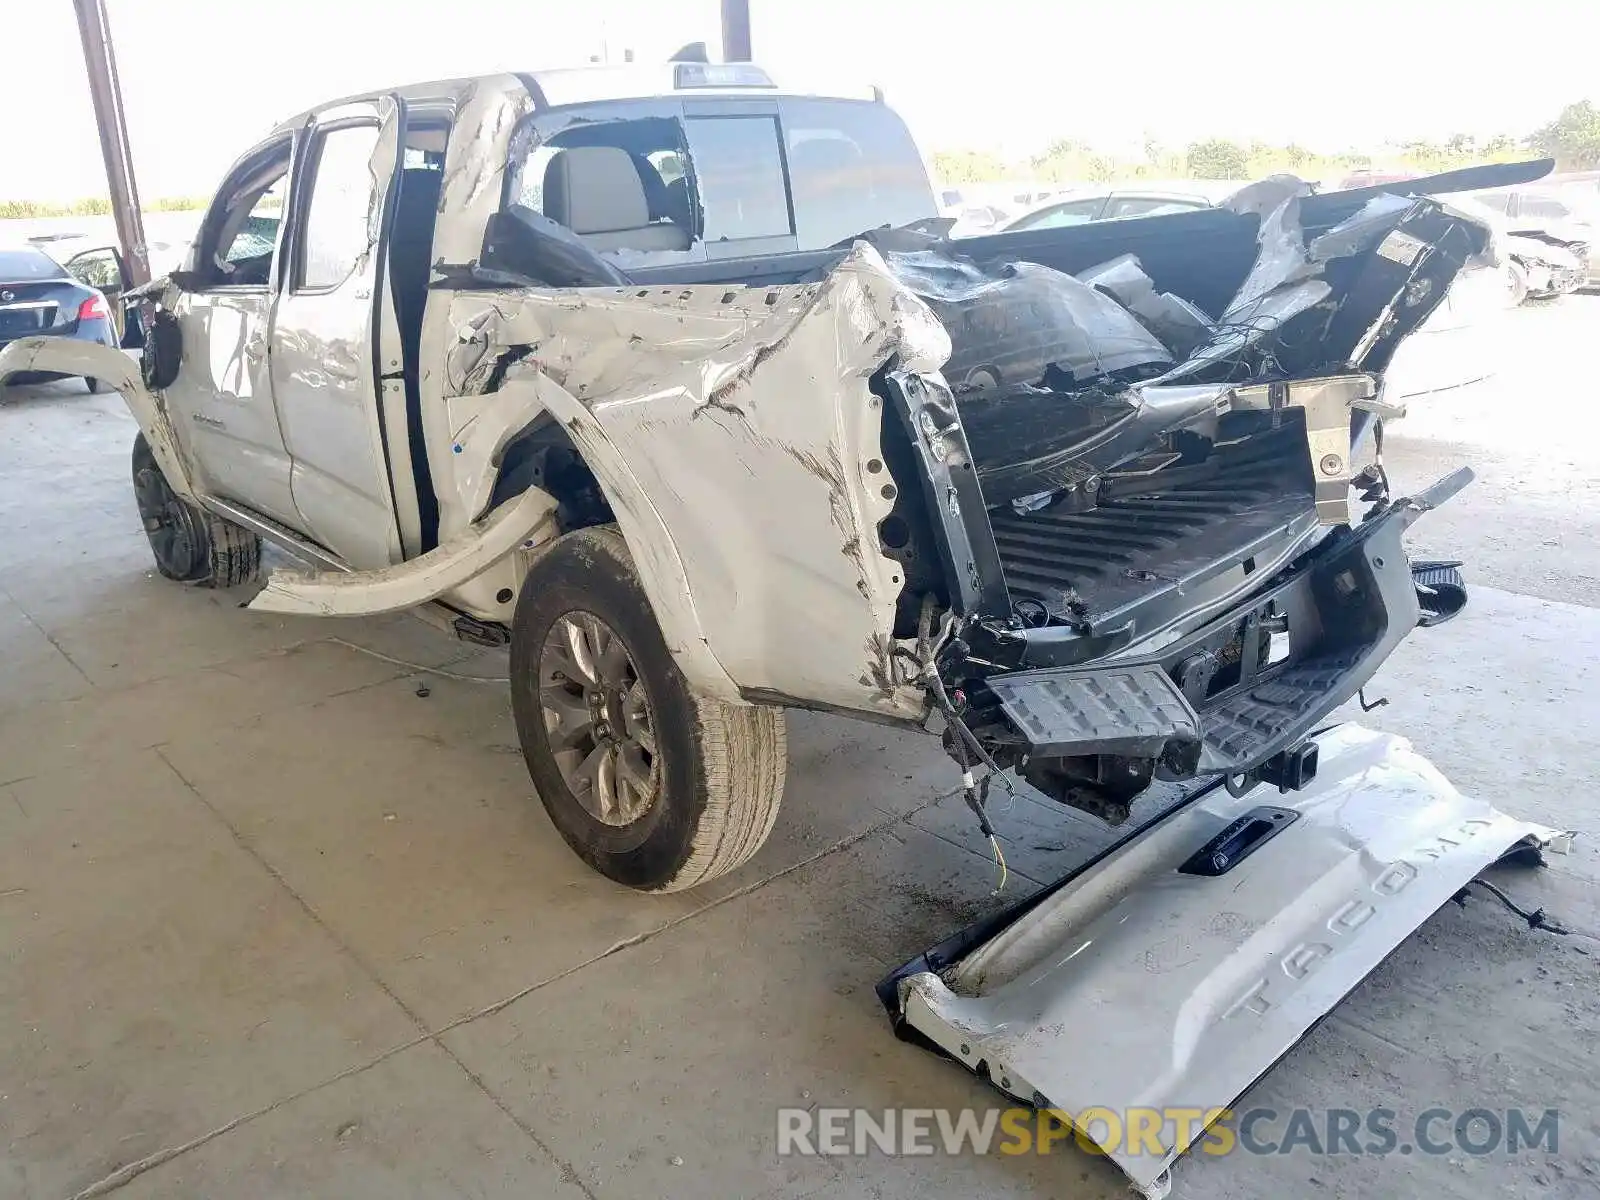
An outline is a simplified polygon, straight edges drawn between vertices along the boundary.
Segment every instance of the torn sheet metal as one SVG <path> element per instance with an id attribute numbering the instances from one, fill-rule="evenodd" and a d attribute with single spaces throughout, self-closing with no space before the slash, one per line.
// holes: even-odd
<path id="1" fill-rule="evenodd" d="M 449 216 L 437 223 L 432 248 L 435 269 L 451 264 L 475 264 L 483 252 L 484 234 L 494 213 L 499 212 L 512 139 L 520 123 L 534 111 L 534 100 L 516 76 L 504 75 L 465 81 L 454 98 L 455 118 L 446 148 L 439 211 Z"/>
<path id="2" fill-rule="evenodd" d="M 1184 359 L 1212 336 L 1214 323 L 1199 307 L 1173 293 L 1156 291 L 1152 280 L 1143 270 L 1136 256 L 1128 253 L 1079 273 L 1076 278 L 1109 295 L 1130 312 L 1172 353 L 1175 362 Z"/>
<path id="3" fill-rule="evenodd" d="M 960 394 L 977 394 L 1042 383 L 1053 373 L 1069 386 L 1143 368 L 1147 376 L 1172 363 L 1171 353 L 1117 301 L 1072 275 L 1030 262 L 1008 262 L 987 268 L 946 252 L 889 253 L 886 263 L 899 281 L 924 300 L 948 330 L 953 347 L 945 375 Z"/>
<path id="4" fill-rule="evenodd" d="M 1218 785 L 1056 887 L 958 961 L 933 972 L 921 958 L 884 982 L 896 1021 L 1024 1103 L 1078 1113 L 1093 1106 L 1123 1114 L 1135 1109 L 1216 1111 L 1231 1104 L 1461 887 L 1516 846 L 1564 850 L 1571 835 L 1516 819 L 1461 794 L 1402 738 L 1347 725 L 1321 737 L 1319 775 L 1305 790 L 1282 795 L 1262 787 L 1236 798 Z M 1200 1124 L 1168 1118 L 1159 1129 L 1159 1148 L 1124 1140 L 1102 1148 L 1148 1198 L 1167 1194 L 1172 1162 L 1200 1136 Z M 1104 1135 L 1106 1126 L 1090 1124 L 1085 1136 Z"/>
<path id="5" fill-rule="evenodd" d="M 724 285 L 487 291 L 454 295 L 448 312 L 455 343 L 440 350 L 443 411 L 464 414 L 488 392 L 534 400 L 516 411 L 546 410 L 568 433 L 600 483 L 636 559 L 643 584 L 680 666 L 696 686 L 717 695 L 719 677 L 752 699 L 785 699 L 918 721 L 927 707 L 924 689 L 904 683 L 891 638 L 904 567 L 881 552 L 876 526 L 891 512 L 899 489 L 920 483 L 891 477 L 881 448 L 882 404 L 869 379 L 892 356 L 907 370 L 937 373 L 949 353 L 950 340 L 926 306 L 890 274 L 877 250 L 862 244 L 819 282 L 764 289 Z M 434 461 L 443 533 L 457 526 L 482 489 Z"/>
<path id="6" fill-rule="evenodd" d="M 1134 254 L 1119 255 L 1070 277 L 1051 272 L 1049 286 L 1075 300 L 1056 309 L 1028 301 L 1026 264 L 963 265 L 950 250 L 891 254 L 888 261 L 944 320 L 953 339 L 950 374 L 988 502 L 1026 513 L 1045 508 L 1051 493 L 1077 492 L 1073 507 L 1092 507 L 1095 482 L 1131 457 L 1172 447 L 1172 435 L 1222 413 L 1267 407 L 1241 392 L 1238 404 L 1218 393 L 1212 411 L 1172 404 L 1171 388 L 1242 383 L 1246 392 L 1266 386 L 1252 380 L 1277 380 L 1274 407 L 1302 407 L 1307 414 L 1308 452 L 1318 487 L 1318 515 L 1324 525 L 1348 521 L 1350 404 L 1294 404 L 1281 399 L 1291 387 L 1309 398 L 1320 393 L 1299 383 L 1338 373 L 1357 379 L 1349 364 L 1360 364 L 1381 338 L 1394 339 L 1435 307 L 1459 262 L 1427 261 L 1434 247 L 1422 234 L 1465 242 L 1431 202 L 1379 193 L 1343 220 L 1308 240 L 1300 209 L 1312 190 L 1301 180 L 1281 175 L 1249 186 L 1230 199 L 1226 207 L 1259 218 L 1257 257 L 1217 321 L 1177 294 L 1159 291 Z M 1173 364 L 1162 371 L 1160 355 L 1132 352 L 1140 343 L 1126 334 L 1130 318 Z M 1008 340 L 1005 372 L 983 364 L 1002 335 Z M 1329 275 L 1330 262 L 1364 258 L 1358 266 Z M 1293 341 L 1278 339 L 1278 331 L 1301 316 Z M 1372 400 L 1376 384 L 1360 379 L 1361 400 Z M 1104 307 L 1088 308 L 1076 290 L 1080 288 Z M 1110 355 L 1102 362 L 1094 356 L 1103 344 Z M 1064 327 L 1083 343 L 1069 345 Z M 1052 356 L 1069 352 L 1065 367 Z"/>
<path id="7" fill-rule="evenodd" d="M 160 393 L 153 393 L 144 385 L 138 361 L 116 348 L 96 343 L 56 337 L 20 338 L 0 349 L 0 388 L 10 375 L 43 372 L 97 378 L 120 393 L 142 431 L 167 482 L 178 495 L 195 500 L 198 473 L 193 471 L 168 418 L 165 401 Z"/>
<path id="8" fill-rule="evenodd" d="M 1260 215 L 1257 256 L 1253 268 L 1217 322 L 1214 337 L 1164 377 L 1163 382 L 1207 377 L 1205 371 L 1241 362 L 1253 349 L 1269 345 L 1273 335 L 1292 319 L 1321 306 L 1335 307 L 1348 299 L 1349 282 L 1337 292 L 1324 276 L 1330 261 L 1373 253 L 1414 268 L 1426 243 L 1397 226 L 1423 210 L 1416 199 L 1382 193 L 1373 197 L 1358 211 L 1308 242 L 1301 224 L 1300 206 L 1311 193 L 1308 185 L 1290 176 L 1275 176 L 1241 190 L 1224 203 L 1235 211 Z M 1342 346 L 1328 343 L 1321 367 L 1361 362 L 1363 346 Z M 1373 322 L 1373 330 L 1381 328 L 1388 309 Z M 1490 236 L 1486 226 L 1478 231 L 1485 245 Z M 1323 339 L 1325 329 L 1307 335 Z"/>
<path id="9" fill-rule="evenodd" d="M 525 543 L 546 541 L 553 536 L 557 502 L 545 492 L 532 487 L 473 526 L 421 556 L 393 566 L 361 571 L 301 571 L 279 568 L 270 572 L 265 586 L 248 605 L 255 611 L 317 616 L 373 615 L 417 607 L 477 577 Z"/>

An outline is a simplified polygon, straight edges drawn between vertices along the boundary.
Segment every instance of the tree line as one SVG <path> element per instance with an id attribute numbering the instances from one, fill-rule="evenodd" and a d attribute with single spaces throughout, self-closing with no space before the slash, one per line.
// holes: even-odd
<path id="1" fill-rule="evenodd" d="M 935 151 L 930 162 L 939 181 L 948 184 L 991 182 L 1021 178 L 1055 182 L 1100 182 L 1143 179 L 1245 180 L 1282 172 L 1318 179 L 1355 171 L 1387 168 L 1430 174 L 1476 163 L 1514 161 L 1532 154 L 1556 159 L 1558 171 L 1600 168 L 1600 108 L 1586 100 L 1567 105 L 1555 119 L 1519 140 L 1504 134 L 1481 140 L 1469 134 L 1455 134 L 1441 142 L 1418 139 L 1402 143 L 1381 154 L 1353 150 L 1331 154 L 1314 152 L 1293 142 L 1282 146 L 1212 137 L 1177 149 L 1148 136 L 1138 157 L 1113 155 L 1079 139 L 1059 138 L 1032 159 L 1011 162 L 990 151 L 965 149 Z M 109 200 L 101 196 L 63 203 L 0 199 L 0 219 L 109 215 Z M 184 211 L 203 208 L 206 197 L 173 197 L 146 203 L 145 211 Z"/>
<path id="2" fill-rule="evenodd" d="M 1112 154 L 1080 139 L 1060 138 L 1032 158 L 1011 162 L 990 151 L 967 149 L 936 151 L 931 166 L 941 182 L 955 184 L 1029 178 L 1053 182 L 1152 179 L 1243 180 L 1284 172 L 1317 179 L 1362 170 L 1385 169 L 1431 174 L 1477 163 L 1514 161 L 1533 155 L 1556 158 L 1558 170 L 1580 170 L 1600 167 L 1600 108 L 1586 100 L 1567 105 L 1555 119 L 1519 140 L 1507 134 L 1481 139 L 1469 134 L 1455 134 L 1441 142 L 1415 138 L 1377 154 L 1353 149 L 1337 153 L 1315 152 L 1297 144 L 1277 145 L 1212 138 L 1173 148 L 1147 136 L 1139 156 Z"/>

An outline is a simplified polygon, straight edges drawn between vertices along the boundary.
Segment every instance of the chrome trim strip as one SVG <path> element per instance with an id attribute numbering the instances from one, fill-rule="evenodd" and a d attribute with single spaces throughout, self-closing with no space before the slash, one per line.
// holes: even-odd
<path id="1" fill-rule="evenodd" d="M 214 514 L 250 530 L 300 560 L 321 569 L 348 573 L 352 568 L 331 552 L 295 533 L 273 520 L 235 503 L 208 495 L 199 497 L 203 506 Z"/>

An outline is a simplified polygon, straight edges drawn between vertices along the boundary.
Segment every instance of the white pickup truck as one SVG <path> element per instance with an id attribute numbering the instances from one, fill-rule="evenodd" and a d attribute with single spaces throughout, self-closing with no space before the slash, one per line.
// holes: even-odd
<path id="1" fill-rule="evenodd" d="M 1450 615 L 1465 595 L 1447 570 L 1419 583 L 1399 541 L 1406 524 L 1465 480 L 1408 501 L 1389 497 L 1380 462 L 1356 472 L 1350 460 L 1384 414 L 1384 366 L 1489 239 L 1482 227 L 1434 201 L 1370 190 L 1318 196 L 1292 181 L 1269 180 L 1215 210 L 946 241 L 916 146 L 882 99 L 790 95 L 749 65 L 680 63 L 443 81 L 336 101 L 285 122 L 243 155 L 220 186 L 185 267 L 144 292 L 156 312 L 140 366 L 109 347 L 25 339 L 0 354 L 0 373 L 55 371 L 104 379 L 123 395 L 142 429 L 133 450 L 134 492 L 160 571 L 190 585 L 242 586 L 257 576 L 263 539 L 309 565 L 270 573 L 252 608 L 325 617 L 440 605 L 463 638 L 510 645 L 515 720 L 537 793 L 572 848 L 609 877 L 645 890 L 688 888 L 746 861 L 771 830 L 785 775 L 785 705 L 939 730 L 985 826 L 979 775 L 1013 769 L 1050 796 L 1116 823 L 1153 780 L 1205 776 L 1299 788 L 1316 772 L 1313 730 L 1418 624 Z"/>

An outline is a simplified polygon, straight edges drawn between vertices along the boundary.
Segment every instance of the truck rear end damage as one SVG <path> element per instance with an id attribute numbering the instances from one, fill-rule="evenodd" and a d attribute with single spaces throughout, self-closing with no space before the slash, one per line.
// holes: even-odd
<path id="1" fill-rule="evenodd" d="M 1297 180 L 1273 179 L 1246 189 L 1226 208 L 953 242 L 913 227 L 872 231 L 835 250 L 717 261 L 620 264 L 554 221 L 510 201 L 489 221 L 477 259 L 435 263 L 421 350 L 420 418 L 446 555 L 385 569 L 386 594 L 440 596 L 479 622 L 505 622 L 522 582 L 561 539 L 594 524 L 618 527 L 675 667 L 695 692 L 726 704 L 803 706 L 907 725 L 938 722 L 984 832 L 987 777 L 1014 771 L 1053 798 L 1118 824 L 1153 781 L 1228 776 L 1235 789 L 1263 781 L 1298 788 L 1315 776 L 1314 727 L 1365 682 L 1409 630 L 1453 615 L 1466 593 L 1448 566 L 1420 584 L 1400 544 L 1405 526 L 1467 482 L 1461 474 L 1409 500 L 1391 497 L 1381 463 L 1382 375 L 1399 343 L 1430 316 L 1465 265 L 1494 254 L 1488 230 L 1436 201 L 1375 193 L 1314 196 Z M 263 604 L 359 611 L 367 581 L 274 578 Z M 516 551 L 488 565 L 469 552 L 491 526 Z M 527 520 L 506 513 L 536 492 Z"/>
<path id="2" fill-rule="evenodd" d="M 1273 179 L 1245 190 L 1230 208 L 952 242 L 910 228 L 869 232 L 847 249 L 693 268 L 621 269 L 560 228 L 509 209 L 491 228 L 481 265 L 435 268 L 461 285 L 424 338 L 445 366 L 429 444 L 444 533 L 464 528 L 510 497 L 511 463 L 577 462 L 577 472 L 521 471 L 521 486 L 549 489 L 563 519 L 527 541 L 529 554 L 578 524 L 619 523 L 678 665 L 696 688 L 724 699 L 830 709 L 910 724 L 942 712 L 946 747 L 959 764 L 1016 770 L 1049 795 L 1116 823 L 1153 779 L 1219 775 L 1305 782 L 1316 765 L 1300 744 L 1318 720 L 1359 688 L 1431 604 L 1441 620 L 1465 598 L 1458 579 L 1423 600 L 1399 540 L 1406 525 L 1464 484 L 1465 475 L 1408 502 L 1390 496 L 1381 464 L 1382 374 L 1399 343 L 1434 311 L 1465 264 L 1493 253 L 1488 231 L 1436 202 L 1382 194 L 1314 196 L 1296 180 Z M 562 287 L 507 286 L 518 274 L 538 283 L 557 249 Z M 1375 461 L 1357 473 L 1352 461 L 1367 443 Z"/>
<path id="3" fill-rule="evenodd" d="M 942 550 L 945 616 L 943 641 L 928 642 L 923 676 L 944 716 L 944 744 L 961 768 L 967 801 L 1001 858 L 986 806 L 990 780 L 1012 770 L 1049 797 L 1119 825 L 1153 786 L 1166 809 L 1069 877 L 916 958 L 879 985 L 898 1033 L 942 1053 L 1025 1104 L 1057 1112 L 1153 1200 L 1168 1193 L 1172 1161 L 1429 916 L 1501 857 L 1565 849 L 1567 834 L 1516 820 L 1460 794 L 1400 739 L 1325 723 L 1414 629 L 1450 619 L 1467 600 L 1455 563 L 1411 563 L 1402 544 L 1406 527 L 1471 482 L 1466 468 L 1408 497 L 1392 497 L 1382 463 L 1383 373 L 1398 344 L 1430 315 L 1463 267 L 1495 252 L 1485 230 L 1431 200 L 1312 198 L 1290 182 L 1267 181 L 1236 198 L 1236 214 L 1196 214 L 1212 235 L 1190 217 L 1140 222 L 1138 253 L 1114 246 L 996 237 L 978 249 L 1000 256 L 945 268 L 938 251 L 899 244 L 887 260 L 951 330 L 953 351 L 939 379 L 890 371 L 884 385 L 929 476 L 922 539 Z M 1235 225 L 1258 214 L 1254 259 L 1242 267 Z M 1132 1136 L 1131 1116 L 1161 1118 L 1153 1136 Z"/>
<path id="4" fill-rule="evenodd" d="M 1308 735 L 1323 716 L 1356 692 L 1411 629 L 1452 616 L 1466 596 L 1455 575 L 1418 584 L 1400 541 L 1406 526 L 1471 480 L 1463 471 L 1410 500 L 1390 497 L 1380 457 L 1357 474 L 1351 464 L 1365 440 L 1381 441 L 1382 373 L 1399 342 L 1433 311 L 1462 267 L 1490 250 L 1485 230 L 1430 201 L 1383 196 L 1341 208 L 1287 180 L 1247 188 L 1232 211 L 1126 223 L 1137 246 L 1072 275 L 1039 260 L 1071 264 L 1108 246 L 1104 230 L 1074 246 L 1067 231 L 986 238 L 967 260 L 901 232 L 882 235 L 889 268 L 939 316 L 954 344 L 941 378 L 889 371 L 883 384 L 928 472 L 921 513 L 900 512 L 911 562 L 943 558 L 942 573 L 914 575 L 951 618 L 923 673 L 938 676 L 948 749 L 961 765 L 1016 770 L 1045 794 L 1117 824 L 1153 780 L 1229 775 L 1237 786 L 1264 780 L 1298 788 L 1317 770 Z M 1234 225 L 1260 215 L 1247 262 Z M 1217 279 L 1239 281 L 1218 308 Z M 914 630 L 903 596 L 899 635 Z"/>

